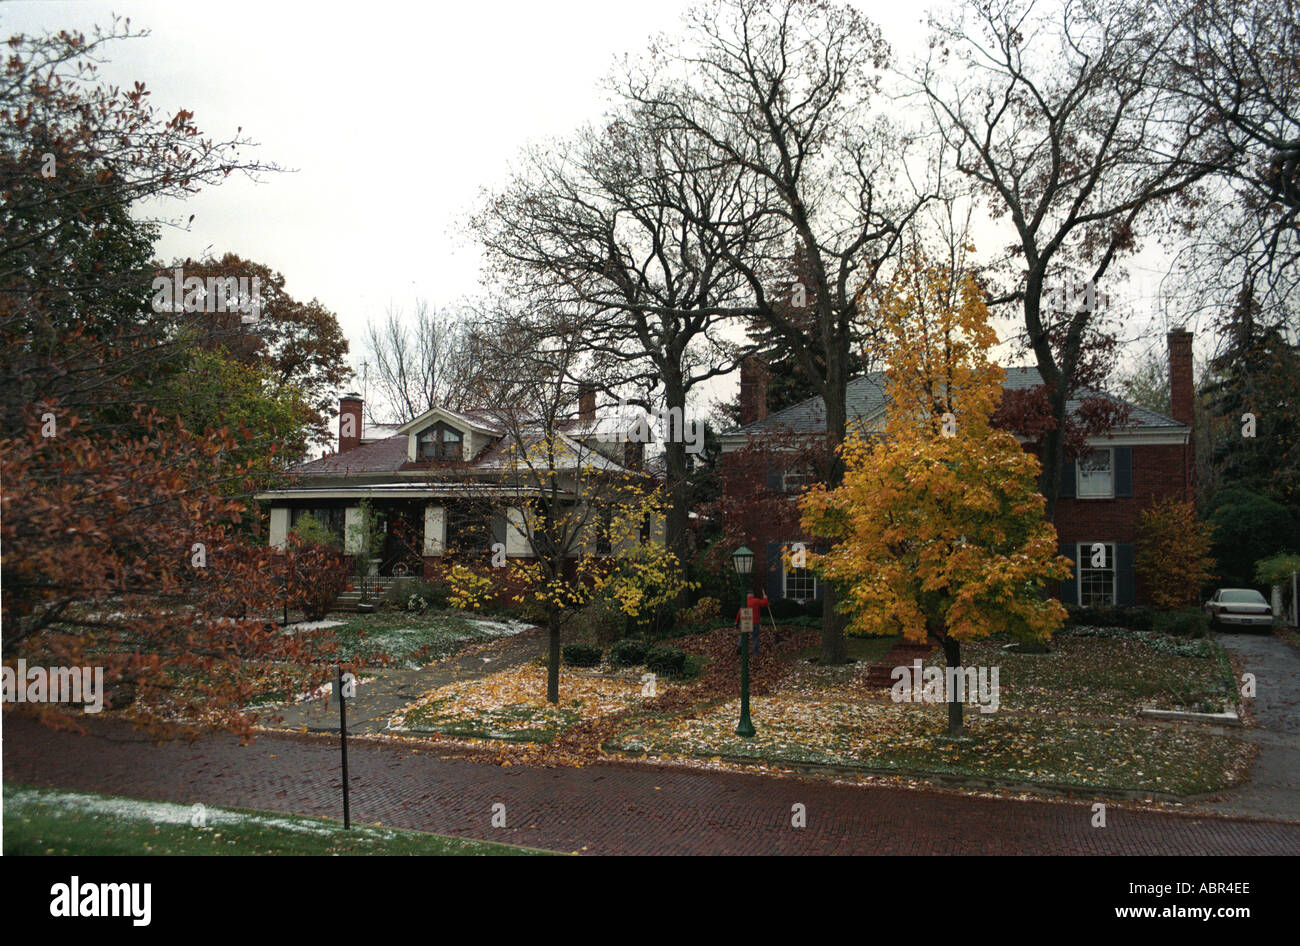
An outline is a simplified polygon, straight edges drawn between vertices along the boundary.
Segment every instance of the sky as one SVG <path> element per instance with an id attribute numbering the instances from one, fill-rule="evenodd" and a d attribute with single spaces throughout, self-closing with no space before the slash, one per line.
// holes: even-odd
<path id="1" fill-rule="evenodd" d="M 641 52 L 654 33 L 676 30 L 688 0 L 632 4 L 598 0 L 481 0 L 471 3 L 224 2 L 215 6 L 188 2 L 0 2 L 0 27 L 8 34 L 107 25 L 115 12 L 151 35 L 116 44 L 100 76 L 121 86 L 142 80 L 161 114 L 189 108 L 205 134 L 231 138 L 239 127 L 259 145 L 245 155 L 294 170 L 265 176 L 260 184 L 235 177 L 164 211 L 190 225 L 165 230 L 156 254 L 164 260 L 234 253 L 283 273 L 286 292 L 301 300 L 317 299 L 337 315 L 359 366 L 365 326 L 392 306 L 410 312 L 419 297 L 441 308 L 472 297 L 480 290 L 481 256 L 463 225 L 485 193 L 505 183 L 512 161 L 527 144 L 566 135 L 604 110 L 599 84 L 621 54 Z M 910 4 L 858 3 L 903 58 L 925 48 L 924 9 Z M 735 377 L 714 384 L 707 397 L 730 397 Z"/>

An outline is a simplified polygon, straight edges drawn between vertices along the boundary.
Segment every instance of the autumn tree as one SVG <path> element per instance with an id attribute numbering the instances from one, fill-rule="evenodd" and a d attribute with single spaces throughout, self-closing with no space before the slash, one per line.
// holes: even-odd
<path id="1" fill-rule="evenodd" d="M 125 88 L 100 84 L 96 71 L 115 44 L 143 35 L 116 18 L 109 27 L 86 34 L 71 31 L 10 37 L 4 82 L 0 84 L 0 406 L 0 422 L 12 436 L 29 403 L 56 400 L 90 426 L 102 422 L 110 430 L 131 423 L 135 407 L 147 397 L 147 383 L 185 346 L 168 330 L 176 324 L 169 313 L 155 313 L 151 306 L 152 246 L 162 226 L 174 223 L 154 209 L 239 173 L 256 178 L 276 166 L 243 157 L 238 151 L 252 143 L 238 134 L 227 138 L 203 133 L 188 110 L 164 117 L 150 104 L 150 92 L 141 82 Z"/>
<path id="2" fill-rule="evenodd" d="M 156 403 L 194 345 L 174 313 L 152 306 L 150 248 L 163 221 L 148 216 L 154 201 L 176 200 L 238 172 L 254 176 L 273 167 L 239 156 L 246 139 L 203 135 L 189 111 L 157 115 L 144 84 L 113 88 L 99 83 L 94 72 L 114 42 L 137 35 L 117 20 L 106 30 L 11 37 L 0 99 L 0 450 L 4 471 L 0 518 L 4 549 L 3 650 L 6 661 L 22 659 L 39 666 L 103 666 L 111 707 L 133 704 L 133 718 L 158 733 L 213 725 L 250 733 L 252 720 L 242 711 L 261 681 L 283 691 L 311 682 L 313 652 L 272 625 L 268 616 L 282 600 L 282 568 L 270 549 L 242 541 L 248 510 L 230 495 L 253 488 L 230 418 L 212 417 L 221 426 L 192 431 L 181 418 L 189 409 L 160 412 Z M 26 704 L 49 722 L 73 722 L 80 709 L 60 704 Z"/>
<path id="3" fill-rule="evenodd" d="M 1068 561 L 1056 555 L 1056 529 L 1043 518 L 1043 498 L 1035 491 L 1038 463 L 1010 434 L 989 425 L 1000 394 L 1003 372 L 988 356 L 996 340 L 981 293 L 973 281 L 913 257 L 875 303 L 885 320 L 881 354 L 886 360 L 887 415 L 878 440 L 855 435 L 844 444 L 845 480 L 838 488 L 813 487 L 801 501 L 806 529 L 833 544 L 826 554 L 808 556 L 815 569 L 842 590 L 841 606 L 856 633 L 877 634 L 899 631 L 910 641 L 938 640 L 949 668 L 960 667 L 961 642 L 1005 631 L 1032 642 L 1046 639 L 1065 617 L 1062 605 L 1041 592 L 1046 582 L 1068 576 Z M 949 734 L 962 733 L 962 705 L 949 690 Z"/>
<path id="4" fill-rule="evenodd" d="M 544 613 L 549 642 L 547 700 L 558 703 L 561 634 L 583 607 L 603 597 L 628 618 L 639 619 L 672 602 L 688 585 L 677 556 L 663 544 L 662 525 L 667 505 L 655 480 L 642 472 L 624 465 L 623 444 L 604 444 L 594 426 L 574 411 L 578 383 L 573 376 L 583 356 L 581 328 L 561 312 L 552 311 L 549 325 L 536 330 L 535 315 L 547 306 L 539 301 L 523 319 L 504 310 L 485 337 L 494 340 L 486 351 L 489 374 L 509 389 L 499 406 L 485 412 L 502 436 L 492 450 L 490 479 L 486 491 L 468 484 L 464 468 L 429 473 L 431 481 L 461 483 L 459 500 L 486 522 L 493 515 L 505 517 L 506 545 L 522 543 L 528 554 L 491 565 L 451 564 L 448 574 L 454 603 L 472 608 L 496 593 L 495 585 L 511 588 L 515 602 L 529 602 Z"/>
<path id="5" fill-rule="evenodd" d="M 1194 504 L 1174 497 L 1165 497 L 1156 501 L 1139 515 L 1135 568 L 1142 579 L 1155 606 L 1164 610 L 1199 605 L 1201 589 L 1210 582 L 1214 574 L 1215 562 L 1209 553 L 1213 542 L 1213 526 L 1198 519 Z"/>
<path id="6" fill-rule="evenodd" d="M 257 370 L 271 399 L 298 399 L 308 410 L 309 442 L 327 446 L 333 439 L 329 421 L 337 409 L 337 392 L 353 373 L 347 364 L 348 344 L 336 315 L 315 299 L 304 303 L 286 292 L 284 276 L 266 265 L 227 252 L 222 257 L 177 261 L 154 275 L 175 282 L 177 272 L 185 279 L 197 278 L 208 284 L 225 279 L 246 280 L 251 292 L 252 280 L 257 280 L 256 311 L 249 313 L 228 305 L 222 312 L 205 297 L 199 307 L 185 306 L 183 298 L 175 298 L 175 287 L 170 293 L 175 316 L 174 335 L 204 349 L 220 353 L 225 360 Z"/>

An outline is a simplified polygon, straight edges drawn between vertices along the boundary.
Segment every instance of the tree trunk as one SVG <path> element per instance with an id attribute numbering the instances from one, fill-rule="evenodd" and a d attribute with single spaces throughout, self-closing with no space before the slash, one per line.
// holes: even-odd
<path id="1" fill-rule="evenodd" d="M 827 380 L 825 396 L 826 428 L 830 449 L 825 481 L 828 489 L 841 485 L 844 475 L 844 464 L 834 449 L 844 440 L 847 421 L 846 397 L 847 379 L 847 347 L 842 351 L 827 351 Z M 846 618 L 836 608 L 837 595 L 832 585 L 826 584 L 823 591 L 822 643 L 819 666 L 844 664 L 847 659 L 847 648 L 844 633 Z"/>
<path id="2" fill-rule="evenodd" d="M 548 616 L 549 638 L 549 650 L 547 688 L 547 701 L 553 704 L 558 704 L 559 694 L 559 674 L 561 650 L 560 645 L 560 628 L 559 615 L 557 611 L 552 610 Z"/>
<path id="3" fill-rule="evenodd" d="M 955 698 L 956 687 L 950 687 L 948 691 L 948 735 L 958 737 L 963 736 L 963 703 Z M 949 636 L 943 636 L 942 643 L 947 668 L 960 668 L 960 642 Z"/>

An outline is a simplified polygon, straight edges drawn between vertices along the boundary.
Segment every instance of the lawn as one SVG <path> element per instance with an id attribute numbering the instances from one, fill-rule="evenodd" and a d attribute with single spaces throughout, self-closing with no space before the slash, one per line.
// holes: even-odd
<path id="1" fill-rule="evenodd" d="M 372 825 L 354 824 L 350 830 L 331 820 L 244 809 L 204 807 L 200 827 L 194 806 L 19 785 L 7 782 L 4 787 L 4 855 L 404 855 L 433 856 L 533 855 L 553 852 Z"/>
<path id="2" fill-rule="evenodd" d="M 605 746 L 612 750 L 670 756 L 723 757 L 780 763 L 862 767 L 867 770 L 925 775 L 952 775 L 1020 784 L 1191 795 L 1220 790 L 1241 780 L 1254 753 L 1246 741 L 1190 725 L 1166 725 L 1137 720 L 1141 706 L 1214 711 L 1233 701 L 1232 676 L 1221 646 L 1211 640 L 1188 640 L 1135 632 L 1091 630 L 1058 636 L 1047 655 L 1004 652 L 1001 640 L 987 640 L 963 644 L 963 664 L 999 669 L 999 708 L 987 714 L 966 706 L 967 741 L 946 740 L 946 705 L 894 702 L 890 690 L 865 687 L 866 663 L 835 668 L 815 666 L 801 653 L 773 692 L 752 699 L 751 715 L 759 734 L 750 740 L 735 736 L 739 701 L 732 698 L 699 712 L 675 717 L 634 719 Z M 923 665 L 943 667 L 943 657 L 937 651 Z"/>
<path id="3" fill-rule="evenodd" d="M 339 660 L 355 662 L 363 666 L 394 666 L 414 669 L 428 663 L 454 655 L 468 646 L 522 631 L 529 626 L 520 623 L 473 618 L 460 611 L 397 612 L 379 611 L 365 614 L 333 614 L 330 620 L 306 625 L 290 625 L 286 630 L 291 633 L 320 635 L 339 644 Z"/>
<path id="4" fill-rule="evenodd" d="M 401 731 L 439 733 L 456 736 L 518 742 L 547 743 L 578 721 L 598 719 L 632 709 L 644 698 L 639 673 L 605 674 L 562 667 L 559 682 L 560 703 L 554 706 L 546 701 L 546 669 L 533 662 L 479 679 L 454 683 L 428 692 L 395 717 L 389 728 Z M 656 681 L 656 694 L 662 694 L 669 683 Z"/>

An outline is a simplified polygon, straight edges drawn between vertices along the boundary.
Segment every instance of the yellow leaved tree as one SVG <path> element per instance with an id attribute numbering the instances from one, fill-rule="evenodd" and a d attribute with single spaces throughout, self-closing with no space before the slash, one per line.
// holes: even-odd
<path id="1" fill-rule="evenodd" d="M 839 609 L 848 616 L 850 633 L 873 634 L 900 632 L 909 641 L 935 640 L 942 646 L 949 669 L 961 666 L 960 642 L 1007 631 L 1026 641 L 1045 641 L 1065 617 L 1064 607 L 1044 593 L 1045 582 L 1068 577 L 1069 561 L 1057 555 L 1056 529 L 1043 518 L 1044 501 L 1037 491 L 1038 459 L 1024 451 L 1012 435 L 990 426 L 989 418 L 999 402 L 1003 372 L 989 357 L 997 341 L 977 284 L 915 254 L 872 301 L 882 328 L 876 354 L 885 360 L 888 403 L 883 429 L 854 433 L 841 448 L 847 470 L 841 487 L 812 489 L 801 501 L 804 527 L 830 544 L 829 552 L 808 556 L 815 569 L 840 590 Z M 962 703 L 948 686 L 949 734 L 962 733 Z"/>

